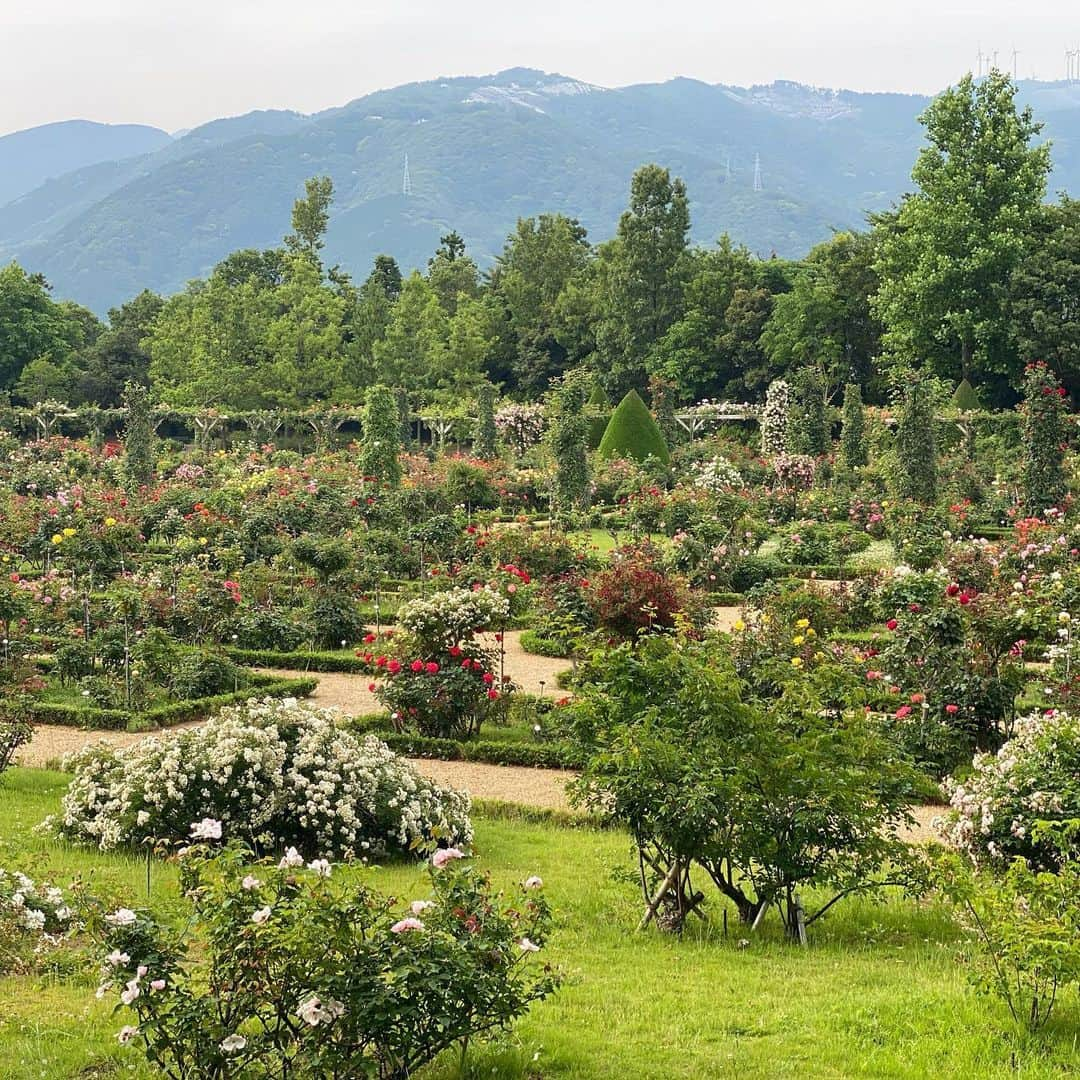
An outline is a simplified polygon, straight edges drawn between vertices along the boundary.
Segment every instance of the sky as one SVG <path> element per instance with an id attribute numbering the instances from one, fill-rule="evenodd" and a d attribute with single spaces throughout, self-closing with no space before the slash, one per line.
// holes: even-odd
<path id="1" fill-rule="evenodd" d="M 520 65 L 554 71 L 605 86 L 664 80 L 679 75 L 742 86 L 785 78 L 815 85 L 872 91 L 936 92 L 976 66 L 976 52 L 998 53 L 998 66 L 1012 71 L 1015 47 L 1020 77 L 1064 78 L 1066 48 L 1080 48 L 1080 3 L 1069 0 L 892 0 L 884 5 L 871 0 L 685 0 L 677 5 L 634 0 L 225 0 L 0 0 L 0 134 L 68 118 L 150 124 L 172 131 L 257 108 L 288 108 L 307 113 L 338 105 L 376 89 L 447 75 L 482 74 Z"/>

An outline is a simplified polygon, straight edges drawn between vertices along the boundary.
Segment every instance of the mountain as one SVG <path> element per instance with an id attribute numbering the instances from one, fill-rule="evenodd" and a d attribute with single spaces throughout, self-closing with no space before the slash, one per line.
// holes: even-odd
<path id="1" fill-rule="evenodd" d="M 0 137 L 0 206 L 33 190 L 49 179 L 88 166 L 115 161 L 158 150 L 172 140 L 167 132 L 149 126 L 105 124 L 81 120 L 74 120 L 35 127 Z"/>
<path id="2" fill-rule="evenodd" d="M 260 112 L 211 122 L 136 157 L 75 169 L 0 207 L 0 259 L 13 258 L 48 275 L 57 292 L 101 311 L 146 287 L 168 292 L 203 274 L 232 249 L 276 244 L 288 229 L 291 206 L 309 176 L 328 173 L 336 186 L 326 257 L 362 277 L 378 252 L 392 253 L 405 268 L 424 265 L 443 233 L 456 228 L 480 263 L 491 264 L 518 217 L 549 211 L 578 216 L 596 241 L 610 236 L 627 199 L 630 175 L 642 162 L 657 161 L 685 179 L 691 199 L 693 240 L 710 244 L 724 231 L 759 253 L 798 256 L 835 229 L 862 225 L 867 212 L 886 208 L 909 187 L 909 172 L 923 137 L 917 118 L 931 100 L 924 96 L 825 90 L 788 82 L 744 88 L 683 79 L 611 89 L 529 69 L 512 69 L 492 76 L 447 78 L 379 91 L 322 113 Z M 1080 189 L 1080 86 L 1026 82 L 1022 87 L 1054 141 L 1052 190 Z M 406 154 L 412 193 L 402 193 Z"/>

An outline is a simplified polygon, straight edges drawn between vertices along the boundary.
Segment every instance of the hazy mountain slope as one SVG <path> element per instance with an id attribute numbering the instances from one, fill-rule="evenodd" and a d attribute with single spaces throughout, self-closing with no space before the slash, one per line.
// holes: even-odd
<path id="1" fill-rule="evenodd" d="M 627 197 L 630 175 L 639 164 L 657 160 L 685 178 L 691 197 L 694 240 L 711 243 L 724 230 L 757 252 L 797 256 L 837 228 L 858 226 L 868 211 L 886 207 L 905 191 L 922 134 L 917 119 L 930 100 L 921 96 L 820 90 L 786 82 L 745 89 L 686 80 L 605 90 L 558 75 L 515 69 L 492 76 L 435 80 L 380 91 L 310 117 L 284 112 L 260 112 L 209 123 L 155 151 L 116 165 L 97 165 L 54 180 L 0 210 L 0 258 L 13 256 L 48 275 L 58 292 L 102 310 L 145 287 L 173 291 L 237 247 L 275 244 L 288 229 L 290 208 L 306 177 L 325 172 L 334 178 L 336 196 L 326 256 L 361 276 L 378 252 L 392 252 L 406 268 L 423 265 L 444 232 L 457 228 L 481 263 L 493 260 L 519 216 L 554 210 L 579 217 L 597 240 L 611 235 Z M 1054 188 L 1080 188 L 1080 91 L 1052 84 L 1027 84 L 1023 92 L 1033 100 L 1054 142 Z M 401 194 L 404 155 L 408 154 L 412 197 Z M 754 190 L 754 157 L 760 158 L 761 190 Z"/>
<path id="2" fill-rule="evenodd" d="M 115 161 L 156 150 L 170 142 L 172 138 L 164 131 L 144 125 L 111 125 L 82 120 L 72 120 L 37 127 L 0 137 L 0 204 L 6 203 L 38 187 L 47 180 L 86 166 Z"/>

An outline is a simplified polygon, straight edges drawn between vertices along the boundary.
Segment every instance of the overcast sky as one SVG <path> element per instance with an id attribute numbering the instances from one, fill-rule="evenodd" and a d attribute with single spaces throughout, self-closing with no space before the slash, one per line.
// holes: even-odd
<path id="1" fill-rule="evenodd" d="M 374 89 L 444 75 L 485 73 L 513 66 L 541 67 L 607 86 L 682 76 L 743 85 L 780 78 L 862 90 L 937 91 L 975 65 L 976 50 L 997 51 L 999 66 L 1011 70 L 1016 47 L 1020 76 L 1059 79 L 1065 74 L 1064 49 L 1080 44 L 1079 0 L 893 0 L 885 6 L 868 0 L 687 0 L 677 4 L 638 0 L 246 0 L 0 0 L 0 133 L 68 118 L 147 123 L 173 130 L 256 108 L 289 108 L 309 112 L 343 103 Z"/>

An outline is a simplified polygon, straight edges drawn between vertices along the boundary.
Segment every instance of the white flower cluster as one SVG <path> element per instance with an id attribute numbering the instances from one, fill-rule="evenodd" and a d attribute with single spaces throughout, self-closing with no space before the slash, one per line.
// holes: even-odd
<path id="1" fill-rule="evenodd" d="M 995 755 L 981 754 L 974 757 L 972 774 L 961 784 L 950 784 L 951 812 L 939 821 L 939 830 L 947 842 L 969 856 L 974 863 L 1004 862 L 1018 855 L 1032 855 L 1031 838 L 1033 824 L 1041 820 L 1058 820 L 1080 817 L 1080 719 L 1063 711 L 1053 710 L 1043 713 L 1033 713 L 1018 721 L 1015 735 Z"/>
<path id="2" fill-rule="evenodd" d="M 390 849 L 407 850 L 413 841 L 436 835 L 471 840 L 468 797 L 423 779 L 373 735 L 361 739 L 337 727 L 338 713 L 300 704 L 294 699 L 269 699 L 226 708 L 205 724 L 172 736 L 147 739 L 120 750 L 101 744 L 87 748 L 68 761 L 74 773 L 55 826 L 60 835 L 106 849 L 142 842 L 146 837 L 211 840 L 269 835 L 280 844 L 294 843 L 310 855 L 333 857 L 374 854 Z"/>
<path id="3" fill-rule="evenodd" d="M 723 457 L 717 457 L 709 461 L 700 463 L 694 467 L 691 479 L 694 486 L 704 489 L 712 493 L 720 493 L 735 488 L 740 488 L 743 483 L 741 475 L 737 469 Z"/>
<path id="4" fill-rule="evenodd" d="M 491 589 L 484 588 L 473 590 L 453 588 L 434 594 L 431 598 L 414 600 L 402 605 L 397 616 L 398 624 L 412 635 L 426 648 L 443 650 L 472 639 L 475 634 L 499 625 L 509 614 L 509 604 L 505 597 Z"/>
<path id="5" fill-rule="evenodd" d="M 26 932 L 37 937 L 53 936 L 66 930 L 71 923 L 72 913 L 65 901 L 62 891 L 58 887 L 40 885 L 26 875 L 18 871 L 10 872 L 0 869 L 0 930 L 5 925 L 13 926 L 17 932 Z"/>

